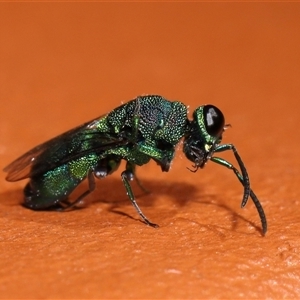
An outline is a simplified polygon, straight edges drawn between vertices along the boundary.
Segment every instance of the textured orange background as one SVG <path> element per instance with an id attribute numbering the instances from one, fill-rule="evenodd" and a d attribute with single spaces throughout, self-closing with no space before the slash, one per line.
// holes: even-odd
<path id="1" fill-rule="evenodd" d="M 169 173 L 162 173 L 154 162 L 138 169 L 142 183 L 153 193 L 145 195 L 134 185 L 140 206 L 149 219 L 161 225 L 156 230 L 143 224 L 127 198 L 118 172 L 103 181 L 97 182 L 97 190 L 86 199 L 86 208 L 66 213 L 31 211 L 20 206 L 25 181 L 13 183 L 6 182 L 4 173 L 0 173 L 0 298 L 7 298 L 241 298 L 300 298 L 300 225 L 299 172 L 300 22 L 300 3 L 0 3 L 0 164 L 1 168 L 34 146 L 88 120 L 101 115 L 137 95 L 153 93 L 186 103 L 191 111 L 201 104 L 212 103 L 221 109 L 232 126 L 224 135 L 224 142 L 231 142 L 236 145 L 248 169 L 253 189 L 258 195 L 268 217 L 269 229 L 266 237 L 262 237 L 260 220 L 252 202 L 240 210 L 242 188 L 231 171 L 209 162 L 205 169 L 194 174 L 185 169 L 192 164 L 179 152 Z M 234 162 L 233 154 L 225 153 L 223 157 Z M 84 184 L 76 194 L 86 189 Z"/>

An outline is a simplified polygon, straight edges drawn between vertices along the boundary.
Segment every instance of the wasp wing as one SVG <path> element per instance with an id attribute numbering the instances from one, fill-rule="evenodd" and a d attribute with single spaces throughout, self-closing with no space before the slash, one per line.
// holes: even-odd
<path id="1" fill-rule="evenodd" d="M 37 176 L 71 161 L 92 153 L 101 154 L 107 150 L 126 145 L 128 141 L 123 133 L 100 132 L 97 126 L 102 117 L 100 117 L 68 131 L 46 142 L 39 145 L 27 152 L 23 155 L 4 168 L 4 171 L 8 173 L 6 179 L 9 181 L 18 181 L 30 177 Z"/>

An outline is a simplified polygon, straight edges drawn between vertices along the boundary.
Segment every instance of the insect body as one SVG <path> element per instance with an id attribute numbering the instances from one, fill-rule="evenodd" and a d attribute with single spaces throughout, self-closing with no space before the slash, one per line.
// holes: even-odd
<path id="1" fill-rule="evenodd" d="M 106 115 L 86 123 L 34 148 L 13 162 L 4 169 L 8 174 L 6 180 L 13 181 L 30 178 L 29 182 L 24 189 L 24 206 L 36 210 L 51 209 L 64 210 L 76 205 L 95 188 L 95 178 L 103 178 L 117 170 L 122 159 L 126 161 L 126 167 L 121 176 L 124 185 L 130 200 L 145 223 L 154 227 L 158 226 L 150 222 L 142 212 L 137 204 L 129 181 L 135 177 L 135 167 L 146 164 L 152 159 L 166 172 L 170 170 L 170 165 L 174 157 L 176 146 L 183 137 L 183 151 L 188 159 L 194 163 L 194 172 L 203 167 L 209 159 L 230 169 L 232 169 L 244 188 L 242 207 L 246 205 L 249 195 L 252 199 L 260 216 L 264 234 L 267 229 L 266 218 L 262 206 L 254 193 L 250 188 L 249 178 L 245 167 L 234 145 L 230 144 L 220 144 L 223 132 L 226 127 L 223 114 L 219 109 L 212 105 L 203 105 L 196 109 L 191 120 L 187 119 L 187 108 L 183 103 L 175 101 L 169 101 L 160 96 L 154 95 L 140 96 L 115 109 Z M 90 188 L 73 202 L 68 202 L 68 195 L 87 177 Z M 239 165 L 241 172 L 224 159 L 212 155 L 221 151 L 232 150 Z"/>

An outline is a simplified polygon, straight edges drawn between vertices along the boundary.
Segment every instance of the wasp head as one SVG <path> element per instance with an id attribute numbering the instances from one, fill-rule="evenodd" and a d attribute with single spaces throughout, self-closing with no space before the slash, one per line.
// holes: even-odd
<path id="1" fill-rule="evenodd" d="M 221 142 L 225 124 L 225 120 L 222 112 L 216 107 L 212 105 L 204 105 L 199 107 L 195 110 L 193 114 L 193 118 L 188 125 L 188 129 L 184 139 L 183 151 L 188 159 L 194 163 L 194 172 L 196 172 L 199 168 L 203 168 L 205 164 L 212 156 L 218 144 Z"/>

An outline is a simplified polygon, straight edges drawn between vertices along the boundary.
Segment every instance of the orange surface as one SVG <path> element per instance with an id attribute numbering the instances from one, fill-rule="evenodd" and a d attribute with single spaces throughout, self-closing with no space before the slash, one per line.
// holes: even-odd
<path id="1" fill-rule="evenodd" d="M 259 197 L 267 215 L 269 227 L 267 235 L 262 238 L 260 220 L 252 202 L 240 210 L 242 187 L 230 171 L 210 162 L 205 169 L 194 174 L 185 169 L 191 165 L 179 151 L 169 173 L 162 173 L 154 162 L 138 169 L 143 185 L 153 193 L 145 195 L 134 185 L 140 206 L 149 219 L 159 224 L 161 228 L 153 229 L 143 224 L 127 198 L 118 172 L 97 184 L 97 190 L 87 198 L 85 208 L 66 213 L 31 211 L 20 206 L 26 181 L 6 182 L 4 173 L 0 173 L 0 252 L 0 298 L 112 298 L 116 299 L 159 298 L 300 298 L 300 231 L 299 156 L 300 38 L 300 3 L 0 3 L 0 164 L 1 168 L 34 146 L 88 120 L 101 115 L 124 102 L 142 94 L 160 94 L 171 100 L 179 100 L 190 106 L 190 112 L 203 103 L 211 103 L 219 107 L 232 127 L 226 131 L 223 141 L 235 143 L 248 169 L 252 187 Z M 223 157 L 234 162 L 233 155 L 224 153 Z M 76 194 L 86 189 L 84 184 Z"/>

